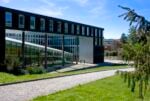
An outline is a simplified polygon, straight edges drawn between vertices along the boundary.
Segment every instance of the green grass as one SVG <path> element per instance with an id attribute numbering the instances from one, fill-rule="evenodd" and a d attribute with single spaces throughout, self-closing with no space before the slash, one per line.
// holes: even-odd
<path id="1" fill-rule="evenodd" d="M 115 76 L 104 79 L 95 81 L 84 85 L 80 85 L 76 87 L 66 90 L 55 93 L 50 95 L 38 97 L 32 100 L 35 101 L 142 101 L 142 100 L 138 98 L 138 93 L 137 88 L 135 92 L 135 93 L 130 92 L 130 89 L 126 86 L 128 85 L 124 83 L 120 76 Z M 147 92 L 143 101 L 150 101 L 150 88 Z"/>
<path id="2" fill-rule="evenodd" d="M 52 73 L 38 74 L 26 75 L 18 76 L 6 73 L 0 72 L 0 84 L 9 83 L 21 81 L 25 81 L 39 79 L 53 77 L 63 76 L 75 74 L 87 73 L 92 72 L 100 71 L 105 70 L 109 70 L 123 68 L 127 68 L 127 66 L 102 66 L 104 67 L 99 67 L 87 69 L 82 70 L 74 71 L 59 73 Z"/>

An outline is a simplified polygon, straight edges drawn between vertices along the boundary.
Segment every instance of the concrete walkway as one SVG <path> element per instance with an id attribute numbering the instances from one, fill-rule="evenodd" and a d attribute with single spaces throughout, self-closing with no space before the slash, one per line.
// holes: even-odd
<path id="1" fill-rule="evenodd" d="M 91 64 L 85 63 L 78 63 L 78 64 L 67 67 L 56 71 L 57 72 L 65 72 L 69 71 L 82 69 L 94 67 L 99 65 L 95 64 Z"/>
<path id="2" fill-rule="evenodd" d="M 62 90 L 70 88 L 76 86 L 80 84 L 84 84 L 89 82 L 104 78 L 111 76 L 113 76 L 117 70 L 108 70 L 110 71 L 105 71 L 89 73 L 85 74 L 76 75 L 63 77 L 57 78 L 52 79 L 42 80 L 31 82 L 17 84 L 4 86 L 0 86 L 0 101 L 27 101 L 33 99 L 35 97 L 42 95 L 44 95 L 56 92 Z M 127 71 L 132 71 L 133 69 L 134 68 L 130 68 L 128 69 L 120 69 L 118 70 Z"/>

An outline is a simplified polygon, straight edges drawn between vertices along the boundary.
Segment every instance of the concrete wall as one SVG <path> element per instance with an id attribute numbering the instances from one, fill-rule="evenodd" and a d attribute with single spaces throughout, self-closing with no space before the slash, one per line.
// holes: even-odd
<path id="1" fill-rule="evenodd" d="M 93 38 L 89 37 L 85 37 L 79 36 L 79 62 L 80 60 L 84 61 L 84 59 L 86 63 L 93 63 Z"/>

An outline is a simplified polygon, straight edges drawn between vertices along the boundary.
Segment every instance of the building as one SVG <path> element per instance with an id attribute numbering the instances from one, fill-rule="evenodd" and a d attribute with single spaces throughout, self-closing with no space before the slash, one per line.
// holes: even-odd
<path id="1" fill-rule="evenodd" d="M 10 54 L 17 54 L 12 57 L 20 57 L 20 59 L 18 60 L 26 61 L 36 59 L 38 55 L 32 55 L 35 54 L 43 54 L 43 59 L 47 58 L 45 59 L 50 62 L 47 62 L 45 64 L 51 63 L 50 61 L 59 59 L 61 61 L 66 61 L 68 58 L 70 62 L 79 61 L 83 61 L 87 63 L 100 63 L 104 61 L 104 56 L 103 35 L 103 28 L 98 27 L 79 23 L 65 20 L 46 16 L 38 14 L 35 14 L 23 11 L 2 7 L 0 7 L 0 64 L 3 64 L 6 59 L 7 56 L 13 56 Z M 54 52 L 48 54 L 48 50 L 59 51 L 59 55 L 54 54 Z M 71 54 L 70 57 L 65 59 L 65 53 Z M 45 47 L 43 51 L 39 48 L 37 52 L 36 47 Z M 30 55 L 25 53 L 30 53 Z M 32 47 L 33 46 L 32 50 L 30 47 Z M 55 56 L 59 56 L 59 58 L 57 57 Z M 32 51 L 35 50 L 34 52 Z"/>
<path id="2" fill-rule="evenodd" d="M 120 58 L 121 54 L 121 50 L 122 46 L 120 39 L 104 39 L 104 47 L 105 55 L 105 59 L 121 59 L 121 56 Z"/>
<path id="3" fill-rule="evenodd" d="M 119 39 L 104 39 L 104 47 L 105 51 L 118 51 L 116 50 L 121 48 L 121 43 Z"/>

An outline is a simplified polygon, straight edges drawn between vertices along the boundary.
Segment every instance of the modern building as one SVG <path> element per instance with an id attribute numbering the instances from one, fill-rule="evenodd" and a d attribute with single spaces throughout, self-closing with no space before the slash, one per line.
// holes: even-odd
<path id="1" fill-rule="evenodd" d="M 45 15 L 36 14 L 18 10 L 2 7 L 0 7 L 0 64 L 3 64 L 8 56 L 11 57 L 20 57 L 20 60 L 24 60 L 25 63 L 29 63 L 27 61 L 31 60 L 36 59 L 38 55 L 36 54 L 43 54 L 43 59 L 47 58 L 45 59 L 47 60 L 46 64 L 50 64 L 52 60 L 56 60 L 58 59 L 61 61 L 66 62 L 67 59 L 71 62 L 73 63 L 74 62 L 83 61 L 87 63 L 100 63 L 104 61 L 104 54 L 103 37 L 103 33 L 104 29 L 99 27 L 84 24 L 65 20 L 52 17 L 44 16 Z M 48 50 L 58 51 L 59 55 L 58 54 L 57 55 L 53 52 L 48 54 Z M 69 57 L 65 59 L 66 54 L 70 54 Z M 23 53 L 30 52 L 32 53 L 29 55 Z M 36 48 L 39 47 L 39 48 L 38 52 L 35 48 Z M 43 52 L 40 51 L 44 48 Z M 56 56 L 59 56 L 59 58 L 56 58 Z M 32 49 L 29 47 L 33 47 Z M 34 52 L 32 51 L 35 50 Z M 16 55 L 11 55 L 14 54 Z M 35 54 L 37 55 L 32 55 Z"/>

